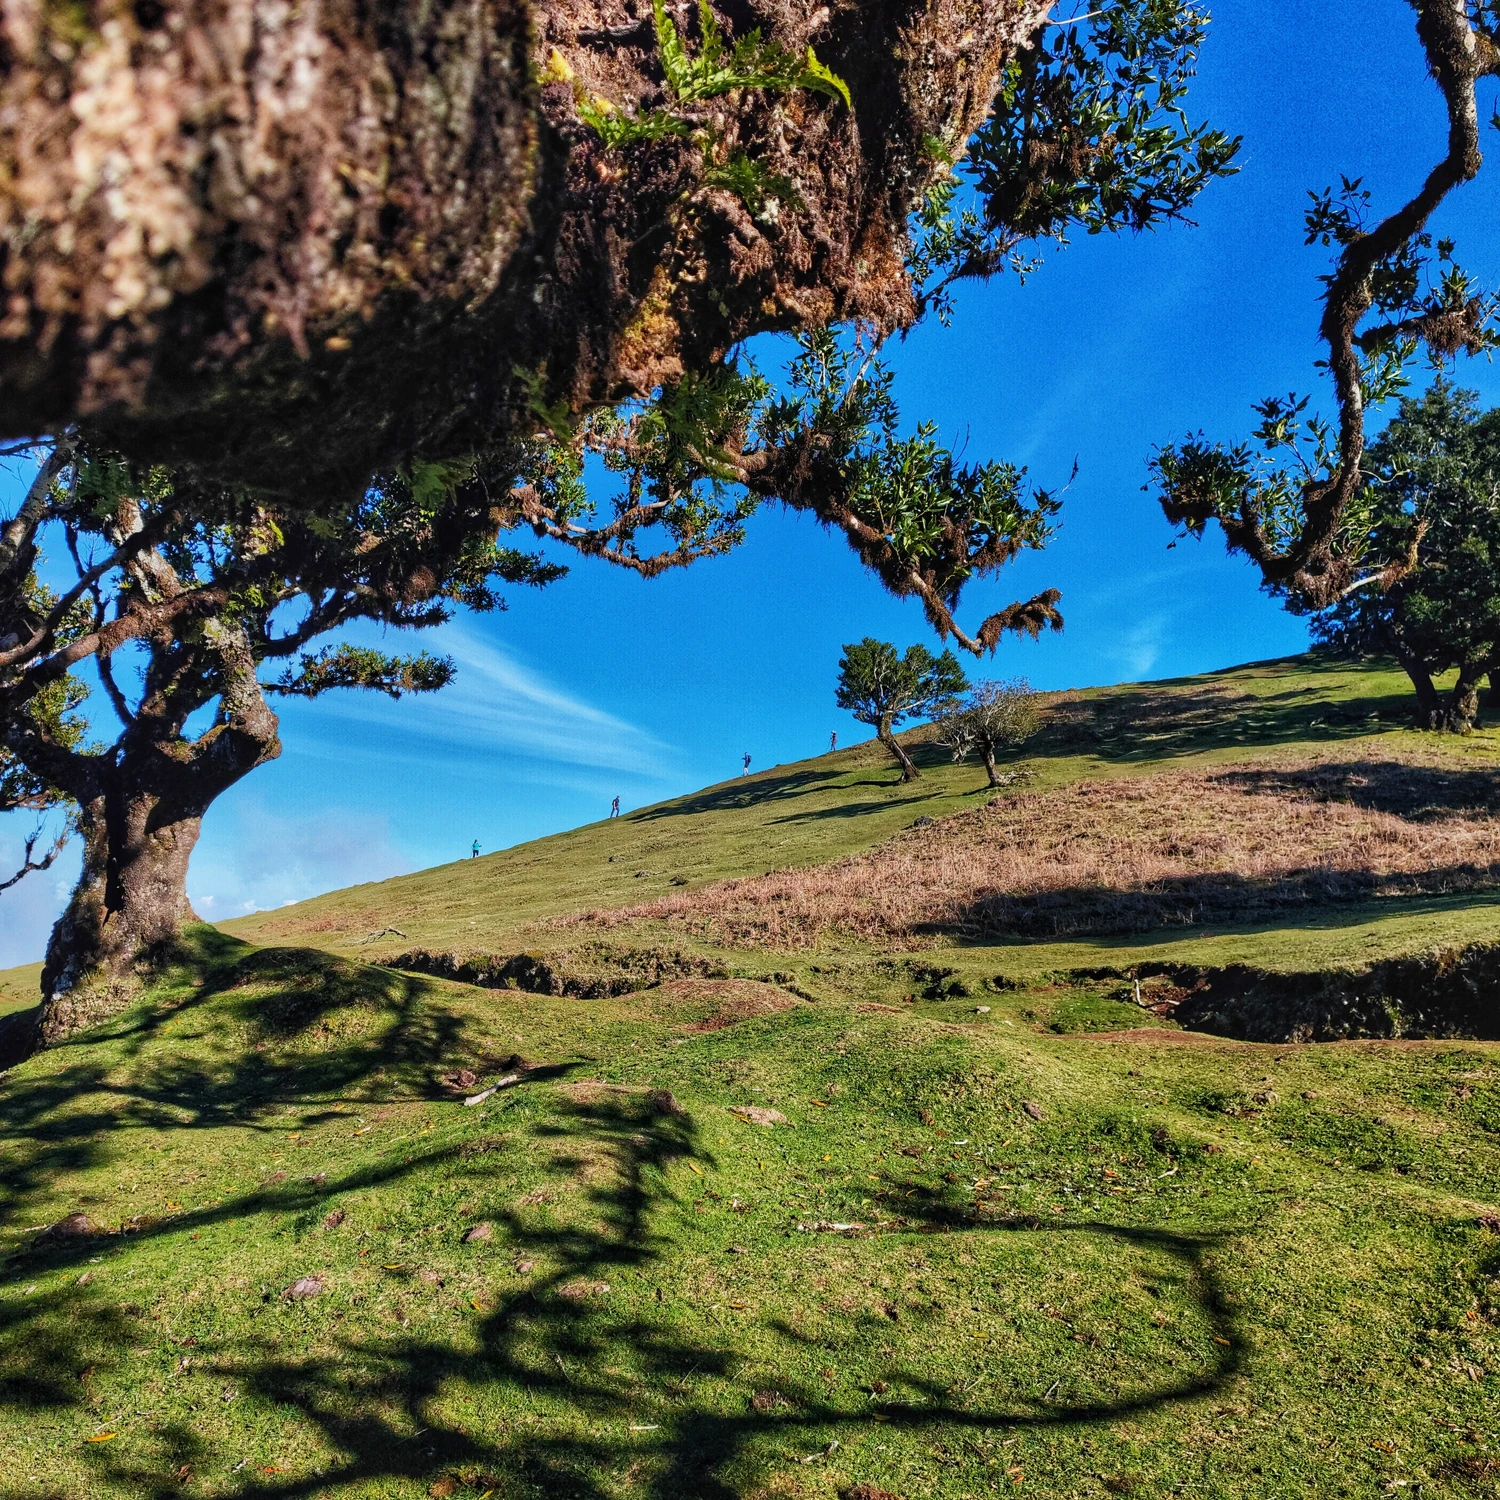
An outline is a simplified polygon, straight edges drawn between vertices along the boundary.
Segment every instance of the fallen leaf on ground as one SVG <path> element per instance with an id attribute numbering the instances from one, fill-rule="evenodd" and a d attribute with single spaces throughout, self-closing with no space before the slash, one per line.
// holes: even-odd
<path id="1" fill-rule="evenodd" d="M 531 1260 L 523 1260 L 517 1264 L 516 1268 L 517 1274 L 525 1274 L 530 1272 L 534 1268 L 535 1262 Z"/>
<path id="2" fill-rule="evenodd" d="M 464 1243 L 487 1242 L 493 1238 L 493 1229 L 491 1224 L 487 1222 L 481 1222 L 470 1228 L 463 1237 Z"/>
<path id="3" fill-rule="evenodd" d="M 650 1092 L 648 1102 L 655 1113 L 676 1117 L 686 1117 L 688 1112 L 669 1089 L 658 1089 Z"/>
<path id="4" fill-rule="evenodd" d="M 796 1227 L 799 1232 L 816 1233 L 848 1233 L 864 1229 L 865 1225 L 859 1222 L 844 1222 L 817 1221 L 810 1223 L 799 1223 Z"/>
<path id="5" fill-rule="evenodd" d="M 328 1229 L 336 1228 L 343 1223 L 346 1217 L 345 1210 L 337 1209 L 326 1215 L 323 1221 L 324 1227 Z"/>
<path id="6" fill-rule="evenodd" d="M 699 1176 L 703 1176 L 703 1170 L 695 1161 L 689 1160 L 686 1163 L 689 1169 Z"/>
<path id="7" fill-rule="evenodd" d="M 283 1298 L 293 1300 L 303 1300 L 313 1298 L 321 1294 L 325 1287 L 325 1279 L 318 1275 L 300 1277 L 283 1291 Z"/>
<path id="8" fill-rule="evenodd" d="M 85 1440 L 89 1443 L 100 1443 L 109 1441 L 115 1438 L 118 1434 L 112 1431 L 107 1433 L 99 1434 Z"/>
<path id="9" fill-rule="evenodd" d="M 1042 1121 L 1045 1116 L 1041 1106 L 1035 1101 L 1023 1101 L 1021 1107 L 1023 1112 L 1034 1121 Z"/>
<path id="10" fill-rule="evenodd" d="M 899 1497 L 888 1491 L 869 1483 L 860 1483 L 840 1491 L 840 1500 L 901 1500 Z"/>

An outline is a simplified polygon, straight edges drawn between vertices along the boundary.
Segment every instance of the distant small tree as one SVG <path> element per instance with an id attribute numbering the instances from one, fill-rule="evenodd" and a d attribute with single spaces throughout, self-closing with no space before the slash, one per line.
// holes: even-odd
<path id="1" fill-rule="evenodd" d="M 995 756 L 1002 750 L 1016 748 L 1034 735 L 1040 725 L 1040 713 L 1036 695 L 1024 677 L 1010 680 L 988 680 L 974 685 L 967 698 L 956 704 L 941 717 L 939 741 L 951 750 L 956 763 L 978 750 L 985 764 L 989 786 L 1000 786 Z"/>
<path id="2" fill-rule="evenodd" d="M 1418 700 L 1419 727 L 1467 734 L 1477 720 L 1479 684 L 1488 676 L 1493 694 L 1500 671 L 1500 410 L 1480 412 L 1475 395 L 1438 379 L 1421 397 L 1402 400 L 1398 414 L 1366 453 L 1367 482 L 1360 509 L 1368 549 L 1379 555 L 1408 555 L 1413 561 L 1386 588 L 1368 587 L 1349 592 L 1314 617 L 1313 634 L 1324 643 L 1351 654 L 1393 654 L 1412 681 Z M 1458 676 L 1447 692 L 1438 690 L 1434 677 L 1455 668 Z M 1303 612 L 1296 594 L 1287 600 L 1294 611 Z"/>
<path id="3" fill-rule="evenodd" d="M 902 657 L 892 644 L 868 637 L 844 647 L 840 664 L 836 704 L 876 730 L 878 740 L 891 752 L 901 769 L 901 782 L 917 780 L 919 772 L 892 731 L 905 720 L 934 717 L 950 708 L 969 685 L 951 649 L 935 657 L 924 645 L 912 645 Z"/>

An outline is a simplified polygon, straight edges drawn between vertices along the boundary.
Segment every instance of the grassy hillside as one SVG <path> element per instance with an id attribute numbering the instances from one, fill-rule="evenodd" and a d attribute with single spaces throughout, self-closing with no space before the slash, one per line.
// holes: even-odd
<path id="1" fill-rule="evenodd" d="M 841 927 L 772 950 L 736 940 L 734 921 L 770 902 L 765 871 L 860 854 L 864 871 L 965 824 L 901 831 L 981 804 L 975 769 L 940 765 L 906 789 L 864 748 L 773 772 L 516 850 L 197 932 L 178 965 L 117 1020 L 0 1076 L 0 1500 L 95 1496 L 582 1497 L 597 1500 L 1163 1495 L 1497 1495 L 1500 1483 L 1500 1044 L 1450 1040 L 1258 1045 L 1191 1033 L 1130 1004 L 1130 985 L 1072 971 L 1166 960 L 1302 969 L 1500 936 L 1495 903 L 1480 887 L 1299 905 L 1278 921 L 1037 939 L 877 938 Z M 1348 766 L 1408 765 L 1417 802 L 1369 815 L 1423 837 L 1485 827 L 1495 736 L 1433 746 L 1397 727 L 1406 707 L 1394 676 L 1301 662 L 1070 697 L 1026 756 L 1027 796 L 1066 796 L 1086 779 L 1153 776 L 1313 753 Z M 619 976 L 650 961 L 653 983 L 595 999 L 477 987 L 361 963 L 359 956 L 417 946 L 484 953 L 560 952 Z M 653 914 L 559 927 L 554 918 L 629 903 Z M 1358 801 L 1302 809 L 1319 829 L 1362 818 Z"/>
<path id="2" fill-rule="evenodd" d="M 771 770 L 510 850 L 344 891 L 225 924 L 225 930 L 254 943 L 298 941 L 350 957 L 416 947 L 493 952 L 556 948 L 577 941 L 577 932 L 544 925 L 556 915 L 626 905 L 776 868 L 821 864 L 877 846 L 921 817 L 939 818 L 976 807 L 992 795 L 974 764 L 957 766 L 919 730 L 908 737 L 924 775 L 914 786 L 900 785 L 888 758 L 875 743 Z M 1416 748 L 1489 776 L 1500 764 L 1500 729 L 1448 741 L 1410 731 L 1411 691 L 1402 673 L 1301 656 L 1178 680 L 1076 692 L 1053 698 L 1043 733 L 1002 769 L 1026 773 L 1025 790 L 1043 792 L 1084 780 L 1233 765 L 1253 755 L 1335 749 L 1351 760 Z M 1429 896 L 1340 905 L 1299 924 L 1226 924 L 1141 939 L 1088 939 L 1017 946 L 1011 960 L 1024 974 L 1097 964 L 1119 949 L 1127 962 L 1166 956 L 1204 963 L 1247 961 L 1277 966 L 1353 963 L 1418 946 L 1500 936 L 1500 905 L 1471 897 Z"/>

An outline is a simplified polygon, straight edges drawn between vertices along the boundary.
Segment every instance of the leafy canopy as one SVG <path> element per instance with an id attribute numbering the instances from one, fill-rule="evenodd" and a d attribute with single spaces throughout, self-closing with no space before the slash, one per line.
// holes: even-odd
<path id="1" fill-rule="evenodd" d="M 902 721 L 933 716 L 952 704 L 969 685 L 957 660 L 949 649 L 935 657 L 923 644 L 913 644 L 900 656 L 893 644 L 866 636 L 859 642 L 845 645 L 840 662 L 836 700 L 838 706 L 851 712 L 859 721 L 875 727 L 883 736 Z"/>
<path id="2" fill-rule="evenodd" d="M 1188 119 L 1183 103 L 1209 23 L 1206 8 L 1180 0 L 1105 0 L 1074 20 L 1058 22 L 1012 59 L 989 117 L 968 143 L 928 142 L 931 157 L 956 161 L 956 170 L 937 179 L 917 217 L 910 266 L 923 302 L 947 322 L 952 310 L 950 288 L 958 280 L 988 277 L 1008 267 L 1024 278 L 1040 262 L 1021 245 L 1046 238 L 1062 246 L 1073 227 L 1090 235 L 1127 229 L 1139 231 L 1182 217 L 1209 182 L 1233 174 L 1241 139 Z"/>
<path id="3" fill-rule="evenodd" d="M 1500 297 L 1482 290 L 1456 260 L 1453 241 L 1432 236 L 1427 223 L 1451 191 L 1478 174 L 1481 164 L 1476 84 L 1500 73 L 1500 15 L 1491 7 L 1414 2 L 1417 36 L 1446 108 L 1445 150 L 1405 200 L 1378 218 L 1360 178 L 1342 177 L 1339 186 L 1312 192 L 1304 218 L 1305 242 L 1334 252 L 1326 275 L 1318 336 L 1325 353 L 1316 366 L 1330 377 L 1336 415 L 1322 417 L 1304 395 L 1272 396 L 1254 408 L 1260 419 L 1251 441 L 1229 444 L 1195 434 L 1158 450 L 1151 461 L 1151 476 L 1165 516 L 1196 537 L 1217 521 L 1231 550 L 1243 553 L 1258 567 L 1265 583 L 1314 609 L 1332 606 L 1350 592 L 1391 585 L 1417 561 L 1410 534 L 1402 551 L 1391 551 L 1400 529 L 1377 523 L 1370 509 L 1372 471 L 1365 465 L 1366 412 L 1408 389 L 1411 364 L 1424 349 L 1434 370 L 1457 356 L 1490 352 L 1500 341 Z"/>
<path id="4" fill-rule="evenodd" d="M 1402 399 L 1398 413 L 1365 455 L 1369 478 L 1359 508 L 1368 532 L 1362 543 L 1372 555 L 1414 555 L 1414 564 L 1384 589 L 1368 588 L 1349 593 L 1313 616 L 1315 638 L 1351 654 L 1395 654 L 1414 679 L 1429 727 L 1467 728 L 1473 718 L 1473 685 L 1500 666 L 1500 410 L 1480 412 L 1475 394 L 1440 379 L 1418 398 Z M 1446 708 L 1438 709 L 1431 678 L 1456 667 L 1459 675 Z M 1287 598 L 1293 610 L 1306 611 L 1304 602 L 1292 593 Z"/>

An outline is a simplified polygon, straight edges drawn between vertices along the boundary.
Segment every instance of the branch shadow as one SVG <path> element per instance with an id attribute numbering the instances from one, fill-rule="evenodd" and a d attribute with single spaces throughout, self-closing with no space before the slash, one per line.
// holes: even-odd
<path id="1" fill-rule="evenodd" d="M 425 978 L 357 964 L 314 949 L 253 949 L 236 939 L 206 928 L 189 931 L 177 959 L 180 998 L 130 1010 L 47 1051 L 50 1069 L 0 1076 L 0 1137 L 10 1144 L 0 1188 L 0 1230 L 14 1225 L 17 1214 L 58 1175 L 86 1171 L 108 1157 L 111 1135 L 125 1126 L 170 1131 L 209 1129 L 228 1124 L 267 1132 L 278 1129 L 266 1112 L 293 1103 L 312 1124 L 338 1113 L 336 1106 L 444 1096 L 436 1070 L 460 1060 L 494 1064 L 451 1009 L 432 1003 L 436 988 Z M 175 1048 L 174 1038 L 195 1028 L 208 1043 L 189 1056 Z M 171 968 L 161 976 L 168 995 L 174 993 Z"/>
<path id="2" fill-rule="evenodd" d="M 1035 1236 L 1037 1264 L 1047 1264 L 1052 1237 L 1083 1235 L 1174 1266 L 1218 1352 L 1202 1367 L 1111 1398 L 1088 1388 L 1083 1378 L 1041 1370 L 1031 1393 L 980 1403 L 923 1363 L 891 1362 L 884 1377 L 895 1394 L 877 1405 L 841 1401 L 808 1379 L 785 1381 L 774 1406 L 748 1399 L 730 1405 L 702 1383 L 729 1378 L 744 1352 L 731 1327 L 716 1337 L 693 1333 L 665 1313 L 611 1309 L 611 1280 L 650 1277 L 675 1247 L 665 1219 L 687 1205 L 666 1184 L 667 1169 L 686 1158 L 709 1159 L 693 1120 L 667 1112 L 645 1092 L 582 1087 L 531 1126 L 551 1146 L 558 1173 L 584 1160 L 609 1167 L 589 1180 L 585 1217 L 568 1223 L 510 1207 L 491 1216 L 508 1259 L 523 1257 L 543 1267 L 526 1284 L 501 1290 L 489 1306 L 438 1329 L 353 1332 L 314 1303 L 267 1302 L 264 1327 L 222 1336 L 192 1350 L 200 1376 L 263 1405 L 289 1410 L 341 1457 L 325 1471 L 285 1476 L 270 1466 L 215 1475 L 216 1493 L 290 1500 L 431 1484 L 444 1475 L 516 1500 L 617 1497 L 627 1467 L 636 1494 L 655 1500 L 736 1500 L 745 1493 L 735 1468 L 821 1448 L 828 1434 L 896 1427 L 927 1430 L 1038 1429 L 1104 1422 L 1209 1396 L 1243 1369 L 1248 1349 L 1214 1261 L 1225 1235 L 989 1215 L 945 1198 L 941 1189 L 902 1192 L 898 1215 L 875 1232 L 909 1243 L 920 1234 Z M 76 1372 L 87 1348 L 95 1365 L 117 1358 L 142 1335 L 139 1308 L 63 1305 L 66 1292 L 30 1299 L 0 1298 L 0 1351 L 27 1351 L 4 1363 L 0 1405 L 14 1421 L 79 1408 L 87 1398 Z M 150 1500 L 181 1494 L 181 1472 L 212 1461 L 201 1435 L 181 1421 L 159 1427 L 144 1458 L 103 1448 L 87 1453 L 98 1484 Z M 306 1201 L 305 1188 L 249 1196 L 167 1224 L 143 1225 L 143 1235 L 175 1235 L 225 1217 L 243 1218 Z M 326 1191 L 410 1179 L 454 1153 L 448 1148 L 348 1174 Z M 91 1247 L 86 1243 L 42 1247 L 3 1280 L 80 1264 Z M 503 1174 L 503 1152 L 459 1153 L 465 1175 L 480 1193 Z M 462 1417 L 457 1391 L 481 1391 L 506 1414 Z M 763 1325 L 790 1353 L 806 1337 L 775 1311 Z M 43 1500 L 13 1478 L 0 1491 L 5 1500 Z M 527 1414 L 566 1411 L 533 1433 Z"/>

